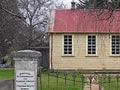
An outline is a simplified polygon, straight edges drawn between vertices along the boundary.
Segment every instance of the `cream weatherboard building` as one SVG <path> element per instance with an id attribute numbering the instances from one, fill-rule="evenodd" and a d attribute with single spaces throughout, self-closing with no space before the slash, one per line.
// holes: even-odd
<path id="1" fill-rule="evenodd" d="M 108 19 L 109 11 L 107 10 L 104 11 L 101 18 L 101 16 L 98 17 L 99 13 L 100 13 L 99 10 L 56 10 L 52 12 L 52 18 L 49 29 L 50 41 L 50 61 L 49 66 L 50 64 L 50 69 L 59 70 L 113 70 L 115 71 L 120 70 L 120 24 L 119 17 L 120 13 L 116 11 L 113 13 L 112 17 Z"/>

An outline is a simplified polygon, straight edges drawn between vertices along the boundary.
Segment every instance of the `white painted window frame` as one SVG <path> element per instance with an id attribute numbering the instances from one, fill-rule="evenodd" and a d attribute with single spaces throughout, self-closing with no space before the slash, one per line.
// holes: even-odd
<path id="1" fill-rule="evenodd" d="M 74 35 L 72 34 L 63 34 L 62 37 L 62 56 L 74 56 Z M 66 35 L 71 35 L 72 37 L 72 54 L 64 54 L 64 36 Z"/>
<path id="2" fill-rule="evenodd" d="M 86 56 L 98 56 L 98 36 L 95 34 L 90 34 L 86 35 Z M 88 54 L 88 36 L 96 36 L 96 54 Z"/>
<path id="3" fill-rule="evenodd" d="M 117 36 L 115 35 L 120 35 L 120 34 L 111 34 L 110 37 L 110 56 L 120 56 L 120 54 L 112 54 L 112 37 L 113 35 Z"/>

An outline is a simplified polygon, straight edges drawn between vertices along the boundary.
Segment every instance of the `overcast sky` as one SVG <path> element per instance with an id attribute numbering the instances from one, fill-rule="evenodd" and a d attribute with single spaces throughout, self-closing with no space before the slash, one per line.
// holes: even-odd
<path id="1" fill-rule="evenodd" d="M 72 0 L 62 0 L 65 4 L 66 2 L 66 4 L 71 2 Z M 77 2 L 79 0 L 73 0 L 76 1 Z"/>
<path id="2" fill-rule="evenodd" d="M 71 1 L 73 0 L 62 0 L 60 1 L 64 1 L 63 2 L 66 6 L 68 8 L 72 7 L 71 6 Z M 74 0 L 76 2 L 79 0 Z"/>
<path id="3" fill-rule="evenodd" d="M 66 4 L 67 4 L 71 2 L 73 0 L 61 0 Z"/>

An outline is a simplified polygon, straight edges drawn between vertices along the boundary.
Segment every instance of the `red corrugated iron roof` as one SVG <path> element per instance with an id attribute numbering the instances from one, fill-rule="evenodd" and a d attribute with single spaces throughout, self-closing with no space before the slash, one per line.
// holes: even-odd
<path id="1" fill-rule="evenodd" d="M 87 10 L 81 9 L 83 10 L 55 10 L 55 12 L 53 16 L 54 16 L 54 20 L 52 24 L 49 29 L 49 32 L 54 32 L 58 33 L 65 32 L 72 32 L 89 33 L 97 33 L 95 32 L 103 33 L 107 33 L 111 32 L 112 33 L 116 33 L 120 32 L 120 12 L 118 11 L 114 11 L 111 15 L 111 11 L 107 10 L 102 11 L 98 10 Z"/>

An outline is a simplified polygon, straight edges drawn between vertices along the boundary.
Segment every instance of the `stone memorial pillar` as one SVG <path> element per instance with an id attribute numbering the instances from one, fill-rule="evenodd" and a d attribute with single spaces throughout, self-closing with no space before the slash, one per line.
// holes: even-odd
<path id="1" fill-rule="evenodd" d="M 19 51 L 15 53 L 14 54 L 13 58 L 15 61 L 15 90 L 37 90 L 37 68 L 38 60 L 40 59 L 41 53 L 36 51 L 28 50 L 23 50 Z"/>

